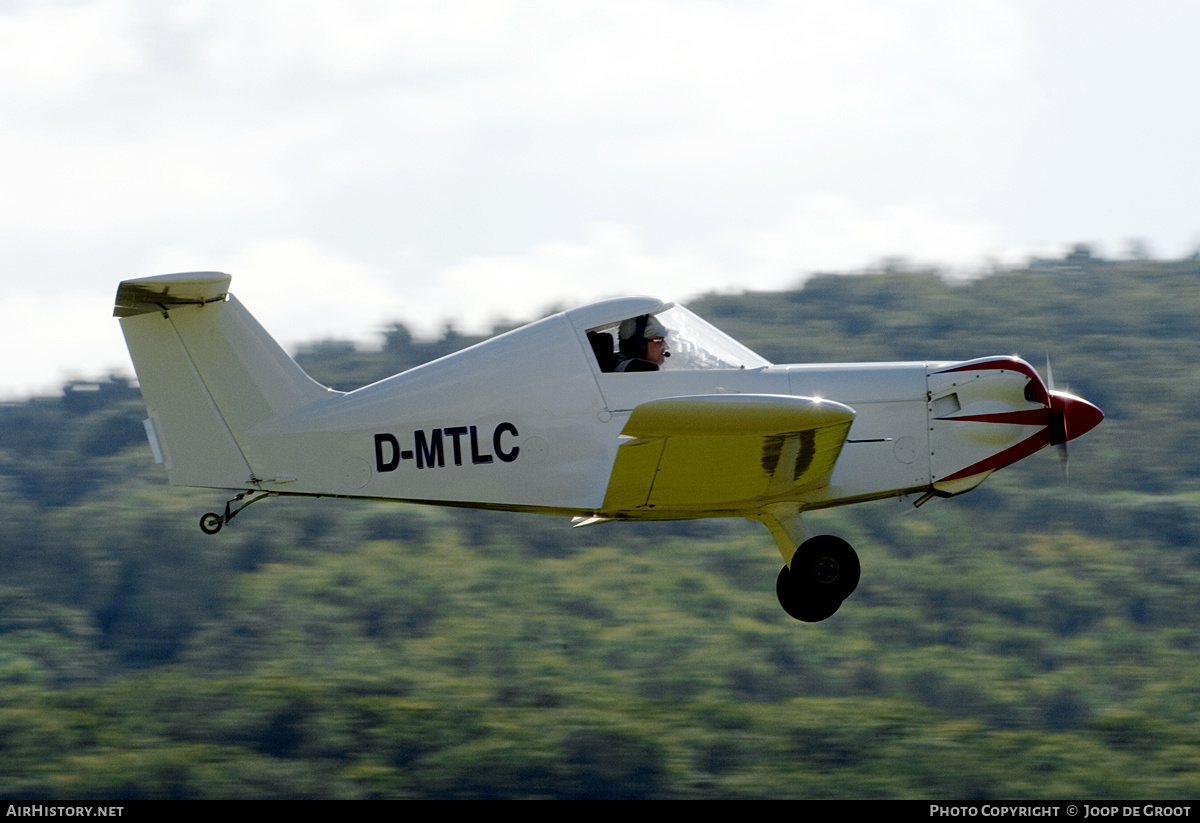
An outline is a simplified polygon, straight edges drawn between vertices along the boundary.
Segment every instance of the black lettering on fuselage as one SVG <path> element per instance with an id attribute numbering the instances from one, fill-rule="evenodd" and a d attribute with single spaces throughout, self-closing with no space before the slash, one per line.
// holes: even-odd
<path id="1" fill-rule="evenodd" d="M 452 438 L 452 442 L 454 465 L 462 465 L 462 453 L 459 438 L 467 433 L 468 429 L 464 426 L 457 426 L 455 427 L 448 427 L 442 430 L 447 436 Z"/>
<path id="2" fill-rule="evenodd" d="M 374 435 L 376 466 L 378 472 L 386 472 L 393 471 L 398 467 L 400 458 L 400 450 L 398 442 L 394 435 L 386 433 L 382 433 Z M 391 460 L 384 461 L 384 444 L 391 446 Z"/>
<path id="3" fill-rule="evenodd" d="M 470 428 L 470 435 L 472 462 L 474 464 L 485 464 L 493 462 L 493 456 L 489 454 L 480 454 L 477 435 L 477 427 L 473 425 Z"/>
<path id="4" fill-rule="evenodd" d="M 511 451 L 505 452 L 501 445 L 501 435 L 506 432 L 510 433 L 514 436 L 518 436 L 518 432 L 515 426 L 508 422 L 504 422 L 496 426 L 493 436 L 493 448 L 500 460 L 504 462 L 513 462 L 517 457 L 521 448 L 517 446 L 513 446 Z"/>
<path id="5" fill-rule="evenodd" d="M 519 446 L 501 438 L 505 435 L 520 437 L 516 426 L 510 422 L 502 422 L 493 429 L 492 446 L 494 454 L 486 452 L 486 439 L 482 449 L 477 426 L 454 426 L 437 428 L 427 431 L 420 429 L 413 431 L 413 449 L 401 449 L 396 436 L 390 433 L 378 433 L 374 435 L 374 445 L 377 473 L 396 471 L 401 461 L 416 460 L 416 467 L 420 469 L 445 467 L 447 454 L 446 438 L 450 439 L 449 452 L 455 466 L 464 466 L 464 437 L 469 437 L 471 465 L 484 465 L 493 463 L 496 458 L 505 463 L 510 463 L 516 460 L 520 452 Z"/>
<path id="6" fill-rule="evenodd" d="M 427 444 L 424 430 L 416 430 L 414 434 L 416 457 L 418 469 L 434 466 L 436 461 L 436 466 L 444 468 L 444 453 L 441 429 L 433 429 Z"/>

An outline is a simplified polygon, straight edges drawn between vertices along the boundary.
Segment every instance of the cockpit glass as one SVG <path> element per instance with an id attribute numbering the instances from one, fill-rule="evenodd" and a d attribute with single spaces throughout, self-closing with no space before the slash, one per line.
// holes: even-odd
<path id="1" fill-rule="evenodd" d="M 707 322 L 683 307 L 677 305 L 656 315 L 668 330 L 666 340 L 670 356 L 664 361 L 663 370 L 672 371 L 712 369 L 748 369 L 768 366 L 769 362 Z"/>

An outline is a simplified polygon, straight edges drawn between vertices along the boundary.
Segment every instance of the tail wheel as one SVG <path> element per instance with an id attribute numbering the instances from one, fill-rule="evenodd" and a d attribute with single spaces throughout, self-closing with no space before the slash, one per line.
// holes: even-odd
<path id="1" fill-rule="evenodd" d="M 224 524 L 224 518 L 219 514 L 210 512 L 204 514 L 200 519 L 200 529 L 206 534 L 212 535 L 218 533 Z"/>

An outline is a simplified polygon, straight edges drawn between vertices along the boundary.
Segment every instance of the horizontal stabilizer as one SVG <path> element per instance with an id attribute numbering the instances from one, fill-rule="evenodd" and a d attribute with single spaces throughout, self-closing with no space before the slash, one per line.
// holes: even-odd
<path id="1" fill-rule="evenodd" d="M 217 272 L 192 272 L 165 275 L 122 281 L 115 297 L 114 317 L 127 317 L 166 310 L 170 307 L 182 305 L 202 305 L 226 300 L 232 275 Z"/>
<path id="2" fill-rule="evenodd" d="M 675 508 L 729 506 L 736 508 L 758 501 L 785 499 L 797 492 L 827 484 L 856 413 L 849 406 L 815 398 L 774 395 L 731 394 L 672 398 L 648 402 L 635 408 L 621 434 L 630 439 L 619 448 L 603 509 L 616 512 L 642 508 Z"/>

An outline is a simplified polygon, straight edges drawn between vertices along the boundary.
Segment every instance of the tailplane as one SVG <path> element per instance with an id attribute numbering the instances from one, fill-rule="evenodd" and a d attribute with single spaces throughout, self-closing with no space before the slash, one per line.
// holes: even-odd
<path id="1" fill-rule="evenodd" d="M 115 306 L 149 413 L 147 429 L 156 458 L 165 464 L 171 484 L 223 488 L 247 488 L 257 480 L 240 443 L 243 434 L 261 422 L 340 395 L 310 378 L 228 290 L 232 276 L 214 271 L 165 275 L 125 281 L 118 287 Z"/>

